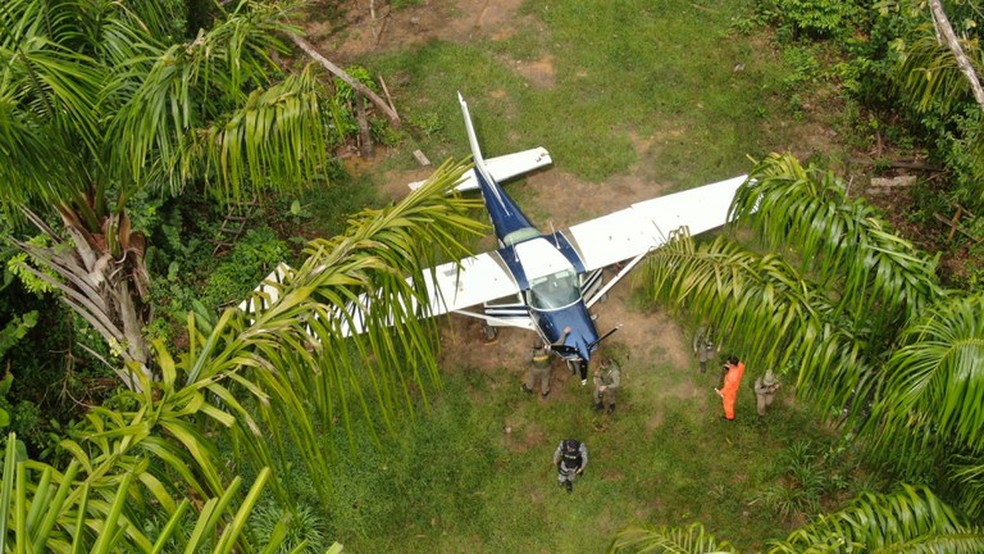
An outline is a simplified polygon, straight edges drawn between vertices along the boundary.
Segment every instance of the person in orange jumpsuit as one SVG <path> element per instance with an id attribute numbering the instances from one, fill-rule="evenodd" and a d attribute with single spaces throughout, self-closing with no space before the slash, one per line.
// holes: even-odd
<path id="1" fill-rule="evenodd" d="M 724 379 L 724 383 L 722 389 L 714 388 L 715 392 L 723 398 L 723 406 L 725 414 L 724 419 L 732 422 L 735 418 L 734 407 L 740 385 L 745 369 L 744 363 L 734 356 L 730 356 L 725 364 L 726 372 Z"/>

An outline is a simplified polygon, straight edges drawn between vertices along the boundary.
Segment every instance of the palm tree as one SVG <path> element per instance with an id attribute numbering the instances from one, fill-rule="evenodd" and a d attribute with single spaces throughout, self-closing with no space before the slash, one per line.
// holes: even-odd
<path id="1" fill-rule="evenodd" d="M 612 553 L 635 552 L 647 552 L 660 553 L 664 552 L 701 554 L 708 553 L 735 553 L 735 549 L 727 541 L 719 542 L 698 523 L 685 528 L 673 528 L 663 527 L 659 528 L 631 527 L 622 530 L 614 537 L 608 551 Z"/>
<path id="2" fill-rule="evenodd" d="M 131 473 L 121 474 L 116 491 L 93 490 L 88 483 L 73 481 L 81 466 L 74 459 L 62 475 L 53 467 L 18 456 L 16 435 L 12 433 L 7 437 L 0 503 L 0 550 L 23 552 L 159 552 L 178 548 L 188 551 L 234 552 L 245 527 L 246 521 L 270 475 L 269 469 L 263 469 L 245 496 L 239 494 L 242 480 L 236 477 L 220 496 L 206 499 L 197 517 L 191 524 L 184 518 L 192 504 L 188 498 L 182 499 L 152 537 L 145 527 L 150 519 L 135 506 L 129 494 L 135 475 Z M 285 534 L 282 523 L 269 539 L 268 547 L 277 549 L 283 542 Z M 341 552 L 340 545 L 331 552 Z"/>
<path id="3" fill-rule="evenodd" d="M 825 420 L 847 411 L 872 459 L 889 465 L 906 477 L 932 483 L 960 508 L 979 518 L 983 507 L 979 494 L 984 484 L 984 351 L 984 328 L 979 321 L 984 294 L 959 295 L 941 290 L 934 272 L 935 262 L 892 233 L 874 210 L 860 200 L 847 200 L 842 182 L 830 173 L 803 167 L 790 156 L 771 155 L 756 166 L 731 207 L 739 223 L 753 230 L 765 255 L 744 249 L 724 235 L 709 243 L 696 244 L 685 235 L 653 254 L 646 265 L 652 298 L 684 312 L 710 318 L 729 331 L 729 343 L 745 357 L 750 367 L 789 368 L 795 378 L 797 394 Z"/>
<path id="4" fill-rule="evenodd" d="M 10 216 L 21 212 L 50 238 L 51 247 L 40 247 L 18 239 L 13 242 L 59 274 L 57 280 L 37 270 L 36 275 L 60 290 L 65 301 L 88 321 L 125 360 L 138 362 L 133 368 L 149 376 L 149 347 L 141 333 L 151 314 L 146 296 L 149 277 L 145 264 L 146 239 L 132 224 L 127 210 L 140 191 L 177 194 L 190 184 L 201 185 L 218 200 L 238 200 L 257 187 L 280 189 L 309 182 L 323 167 L 332 133 L 327 123 L 325 90 L 310 67 L 285 76 L 270 55 L 284 49 L 279 33 L 290 32 L 282 2 L 240 2 L 211 28 L 184 42 L 178 23 L 186 17 L 184 0 L 92 3 L 84 0 L 9 0 L 0 9 L 0 203 Z M 126 371 L 120 377 L 131 387 L 136 381 Z"/>
<path id="5" fill-rule="evenodd" d="M 844 509 L 835 513 L 820 516 L 816 520 L 793 532 L 784 540 L 772 542 L 767 552 L 771 554 L 806 553 L 879 552 L 970 553 L 984 550 L 984 528 L 966 524 L 954 511 L 925 488 L 905 486 L 900 492 L 888 495 L 867 494 Z M 737 552 L 727 543 L 719 543 L 698 524 L 686 529 L 651 529 L 635 527 L 621 531 L 613 540 L 609 553 L 644 552 L 665 552 L 701 554 L 715 552 Z"/>
<path id="6" fill-rule="evenodd" d="M 483 226 L 467 215 L 481 202 L 448 195 L 466 167 L 461 164 L 445 164 L 427 184 L 396 206 L 357 214 L 344 236 L 310 244 L 311 256 L 286 282 L 277 300 L 261 313 L 248 314 L 231 307 L 216 321 L 193 314 L 188 319 L 189 348 L 175 356 L 161 343 L 155 343 L 153 355 L 162 379 L 153 382 L 137 371 L 138 390 L 121 392 L 115 407 L 94 407 L 61 444 L 73 460 L 61 470 L 8 455 L 0 507 L 0 542 L 12 528 L 15 544 L 65 552 L 76 542 L 95 551 L 154 551 L 159 545 L 200 544 L 221 553 L 251 540 L 239 532 L 267 480 L 286 506 L 293 500 L 275 476 L 280 462 L 270 451 L 289 443 L 304 453 L 305 468 L 326 495 L 331 482 L 330 459 L 321 435 L 359 411 L 384 427 L 399 414 L 411 414 L 430 388 L 438 385 L 436 369 L 436 323 L 415 307 L 431 305 L 421 279 L 406 279 L 439 259 L 456 259 L 463 254 L 460 232 L 478 234 Z M 351 312 L 353 300 L 365 299 L 365 334 L 344 338 L 337 315 Z M 235 465 L 223 464 L 212 436 L 216 430 L 227 434 L 237 456 Z M 256 470 L 257 482 L 246 495 L 239 494 L 240 471 Z M 189 529 L 184 512 L 197 509 L 198 523 Z M 157 520 L 158 537 L 145 536 L 146 527 Z M 230 507 L 241 501 L 238 513 Z"/>

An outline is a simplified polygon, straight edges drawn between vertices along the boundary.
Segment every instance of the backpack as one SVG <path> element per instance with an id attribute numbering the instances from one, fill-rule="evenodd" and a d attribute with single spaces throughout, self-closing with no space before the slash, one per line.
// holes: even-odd
<path id="1" fill-rule="evenodd" d="M 562 465 L 567 468 L 573 469 L 578 468 L 582 465 L 582 459 L 580 451 L 581 443 L 578 441 L 573 439 L 563 440 L 562 447 Z"/>

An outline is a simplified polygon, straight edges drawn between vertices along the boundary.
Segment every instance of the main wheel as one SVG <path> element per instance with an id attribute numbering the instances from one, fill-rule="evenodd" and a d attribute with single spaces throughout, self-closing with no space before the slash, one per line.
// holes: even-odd
<path id="1" fill-rule="evenodd" d="M 498 334 L 498 329 L 495 327 L 487 324 L 483 326 L 483 332 L 484 336 L 487 341 L 492 341 L 496 339 Z"/>

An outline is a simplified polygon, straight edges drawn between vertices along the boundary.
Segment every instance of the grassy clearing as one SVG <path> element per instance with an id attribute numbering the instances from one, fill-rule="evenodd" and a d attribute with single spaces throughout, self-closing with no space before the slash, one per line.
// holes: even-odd
<path id="1" fill-rule="evenodd" d="M 720 376 L 669 364 L 656 346 L 626 364 L 627 380 L 613 419 L 591 412 L 590 387 L 558 382 L 547 403 L 518 392 L 524 361 L 508 359 L 495 371 L 448 367 L 445 387 L 434 399 L 433 407 L 379 449 L 367 436 L 358 442 L 358 456 L 341 455 L 336 462 L 337 486 L 329 505 L 305 495 L 304 475 L 292 475 L 298 499 L 323 517 L 325 535 L 353 552 L 594 552 L 603 551 L 618 530 L 632 523 L 680 526 L 702 521 L 712 533 L 746 551 L 757 548 L 878 481 L 859 466 L 851 449 L 791 405 L 780 405 L 763 423 L 755 419 L 750 377 L 742 388 L 736 425 L 719 422 L 720 406 L 712 391 Z M 765 39 L 734 31 L 753 3 L 749 0 L 702 3 L 672 0 L 550 0 L 527 3 L 515 33 L 503 40 L 457 44 L 437 42 L 360 62 L 386 76 L 409 131 L 407 143 L 378 170 L 415 167 L 410 152 L 421 147 L 433 161 L 467 155 L 463 125 L 454 92 L 459 89 L 469 100 L 485 152 L 495 155 L 539 144 L 549 147 L 557 168 L 596 183 L 630 170 L 678 190 L 748 170 L 747 157 L 785 149 L 804 133 L 782 92 L 786 70 Z M 550 458 L 558 440 L 576 436 L 589 444 L 591 463 L 572 496 L 557 487 Z M 546 85 L 517 68 L 536 63 L 551 69 Z M 521 203 L 531 195 L 520 185 L 510 189 Z"/>
<path id="2" fill-rule="evenodd" d="M 543 144 L 550 149 L 556 166 L 593 181 L 601 181 L 636 164 L 650 165 L 653 178 L 682 188 L 747 169 L 746 153 L 756 157 L 788 145 L 796 126 L 781 123 L 789 117 L 787 103 L 779 94 L 784 70 L 778 56 L 765 41 L 733 31 L 734 23 L 750 9 L 748 1 L 734 1 L 705 6 L 683 1 L 650 1 L 604 2 L 597 0 L 558 0 L 528 4 L 527 12 L 543 23 L 542 28 L 518 28 L 509 39 L 465 44 L 434 43 L 394 55 L 362 61 L 385 75 L 400 75 L 397 101 L 412 123 L 440 122 L 437 126 L 424 124 L 413 140 L 434 158 L 465 154 L 460 137 L 465 134 L 453 91 L 459 90 L 469 98 L 485 148 L 492 153 L 509 152 L 521 145 Z M 517 64 L 536 60 L 552 68 L 552 83 L 544 86 L 516 71 Z"/>
<path id="3" fill-rule="evenodd" d="M 328 514 L 330 536 L 354 552 L 410 551 L 431 552 L 601 552 L 618 530 L 632 522 L 682 526 L 699 521 L 743 550 L 761 549 L 766 539 L 782 537 L 811 514 L 857 492 L 847 483 L 862 473 L 849 446 L 835 442 L 833 435 L 811 425 L 809 418 L 790 405 L 780 405 L 763 421 L 755 416 L 751 382 L 744 383 L 738 408 L 739 422 L 728 424 L 717 419 L 721 409 L 711 390 L 719 376 L 640 359 L 626 363 L 626 384 L 615 416 L 598 415 L 590 409 L 590 388 L 564 378 L 565 368 L 555 367 L 555 389 L 546 403 L 519 392 L 523 368 L 507 367 L 488 373 L 472 369 L 453 370 L 431 411 L 401 430 L 397 439 L 378 449 L 367 438 L 359 445 L 359 455 L 338 460 L 336 496 L 322 513 Z M 566 437 L 582 438 L 589 447 L 590 465 L 570 496 L 557 486 L 550 459 L 557 442 Z"/>

